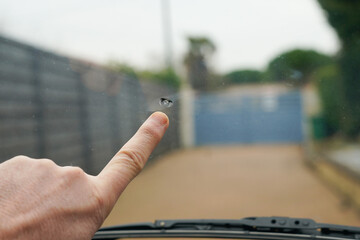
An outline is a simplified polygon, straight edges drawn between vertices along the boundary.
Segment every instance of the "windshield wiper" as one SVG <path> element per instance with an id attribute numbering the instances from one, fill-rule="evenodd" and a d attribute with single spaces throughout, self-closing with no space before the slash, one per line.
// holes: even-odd
<path id="1" fill-rule="evenodd" d="M 220 238 L 243 239 L 329 239 L 333 240 L 350 239 L 360 239 L 360 227 L 356 227 L 318 223 L 311 219 L 299 218 L 275 217 L 250 217 L 236 220 L 157 220 L 153 223 L 140 223 L 101 228 L 94 236 L 93 239 L 105 239 L 136 238 L 176 238 L 180 237 L 185 238 Z"/>

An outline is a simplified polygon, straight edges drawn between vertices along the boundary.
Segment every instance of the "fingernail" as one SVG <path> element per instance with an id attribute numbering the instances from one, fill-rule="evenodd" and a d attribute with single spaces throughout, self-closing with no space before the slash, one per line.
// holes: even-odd
<path id="1" fill-rule="evenodd" d="M 162 125 L 167 125 L 169 124 L 169 120 L 166 114 L 162 112 L 156 112 L 152 114 L 149 119 L 151 119 L 161 124 Z"/>

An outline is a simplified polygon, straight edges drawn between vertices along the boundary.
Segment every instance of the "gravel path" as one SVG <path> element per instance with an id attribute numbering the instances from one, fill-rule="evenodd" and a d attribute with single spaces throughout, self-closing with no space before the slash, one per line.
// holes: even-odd
<path id="1" fill-rule="evenodd" d="M 165 156 L 149 166 L 128 187 L 119 200 L 113 211 L 107 219 L 104 225 L 110 225 L 134 222 L 152 221 L 157 219 L 198 218 L 229 218 L 233 219 L 251 216 L 283 216 L 312 218 L 316 221 L 360 226 L 360 220 L 351 209 L 342 205 L 340 199 L 321 183 L 315 175 L 304 166 L 301 160 L 302 153 L 299 147 L 288 145 L 262 146 L 233 146 L 205 147 L 175 152 Z"/>

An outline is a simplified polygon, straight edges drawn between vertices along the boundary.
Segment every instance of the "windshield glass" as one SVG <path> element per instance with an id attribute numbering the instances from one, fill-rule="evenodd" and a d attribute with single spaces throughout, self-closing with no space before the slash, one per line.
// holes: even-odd
<path id="1" fill-rule="evenodd" d="M 19 154 L 37 158 L 49 158 L 61 166 L 78 166 L 91 175 L 97 175 L 117 151 L 128 140 L 151 113 L 160 110 L 169 116 L 170 125 L 163 139 L 150 157 L 145 169 L 127 188 L 103 226 L 166 219 L 220 218 L 238 219 L 250 216 L 281 216 L 311 218 L 319 222 L 360 226 L 360 28 L 360 2 L 337 0 L 213 0 L 59 1 L 36 0 L 32 1 L 2 0 L 0 4 L 0 163 Z"/>

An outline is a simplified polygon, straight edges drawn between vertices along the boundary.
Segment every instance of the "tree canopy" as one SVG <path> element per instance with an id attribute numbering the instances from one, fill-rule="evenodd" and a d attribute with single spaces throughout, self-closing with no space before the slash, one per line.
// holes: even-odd
<path id="1" fill-rule="evenodd" d="M 215 45 L 209 38 L 205 37 L 188 37 L 188 51 L 184 58 L 184 62 L 187 72 L 189 82 L 194 89 L 201 90 L 205 90 L 209 89 L 210 81 L 210 77 L 208 65 L 209 59 L 216 49 Z"/>
<path id="2" fill-rule="evenodd" d="M 342 130 L 348 137 L 353 138 L 360 134 L 360 19 L 359 15 L 360 11 L 360 1 L 354 0 L 318 0 L 318 1 L 325 12 L 330 25 L 334 28 L 340 39 L 341 43 L 341 48 L 337 62 L 339 66 L 339 72 L 341 84 L 341 88 L 333 95 L 341 95 L 344 100 L 342 115 L 345 120 L 341 127 Z"/>
<path id="3" fill-rule="evenodd" d="M 309 76 L 318 68 L 329 64 L 333 62 L 332 58 L 324 54 L 311 50 L 295 49 L 283 53 L 271 60 L 268 66 L 267 72 L 267 76 L 268 80 L 278 82 L 287 82 L 295 86 L 300 86 L 304 84 L 309 80 Z"/>
<path id="4" fill-rule="evenodd" d="M 252 83 L 258 83 L 262 81 L 262 72 L 257 70 L 247 69 L 243 70 L 236 70 L 226 74 L 223 77 L 226 82 L 232 84 Z"/>
<path id="5" fill-rule="evenodd" d="M 179 77 L 176 73 L 172 68 L 167 68 L 157 71 L 152 71 L 146 70 L 138 73 L 139 77 L 142 79 L 150 80 L 159 83 L 170 86 L 175 88 L 179 88 L 181 83 L 181 81 Z"/>
<path id="6" fill-rule="evenodd" d="M 170 86 L 176 89 L 180 87 L 181 82 L 180 78 L 172 68 L 166 68 L 158 70 L 140 70 L 133 67 L 127 64 L 121 63 L 114 61 L 108 62 L 108 66 L 111 70 L 125 74 L 129 76 L 139 78 L 140 80 L 151 81 L 162 84 Z"/>
<path id="7" fill-rule="evenodd" d="M 360 1 L 354 0 L 318 0 L 322 8 L 325 10 L 327 18 L 330 24 L 335 30 L 340 38 L 343 44 L 345 45 L 351 42 L 357 42 L 360 37 L 360 19 L 359 15 L 360 9 Z"/>

